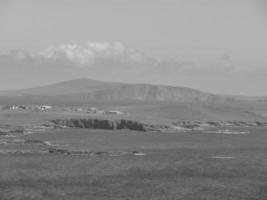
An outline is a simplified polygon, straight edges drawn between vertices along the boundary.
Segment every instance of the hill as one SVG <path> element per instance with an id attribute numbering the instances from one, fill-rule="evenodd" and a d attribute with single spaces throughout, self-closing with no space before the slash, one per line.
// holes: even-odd
<path id="1" fill-rule="evenodd" d="M 118 109 L 136 116 L 141 119 L 148 118 L 158 119 L 162 121 L 166 119 L 177 120 L 202 121 L 208 120 L 215 121 L 241 120 L 246 121 L 265 121 L 267 115 L 266 102 L 247 99 L 241 99 L 230 96 L 215 95 L 189 88 L 146 84 L 131 84 L 123 83 L 105 82 L 87 79 L 77 79 L 75 80 L 67 81 L 40 87 L 21 90 L 0 92 L 0 105 L 7 104 L 19 105 L 22 104 L 47 104 L 63 106 L 89 106 L 107 109 Z"/>
<path id="2" fill-rule="evenodd" d="M 160 102 L 169 101 L 213 101 L 227 99 L 219 96 L 207 93 L 193 89 L 184 87 L 178 87 L 157 85 L 145 84 L 130 84 L 124 83 L 104 82 L 95 80 L 85 79 L 77 79 L 75 80 L 67 81 L 40 87 L 33 88 L 13 91 L 8 91 L 0 92 L 1 96 L 35 96 L 61 97 L 70 98 L 74 100 L 84 99 L 91 100 L 114 101 L 123 101 L 127 100 L 140 101 L 162 101 Z"/>
<path id="3" fill-rule="evenodd" d="M 50 96 L 67 95 L 71 95 L 79 93 L 86 93 L 91 92 L 97 90 L 107 89 L 115 87 L 122 85 L 121 83 L 116 83 L 104 82 L 95 80 L 85 79 L 81 78 L 83 79 L 78 79 L 52 84 L 44 86 L 26 89 L 18 90 L 4 91 L 0 92 L 1 97 L 2 96 Z"/>

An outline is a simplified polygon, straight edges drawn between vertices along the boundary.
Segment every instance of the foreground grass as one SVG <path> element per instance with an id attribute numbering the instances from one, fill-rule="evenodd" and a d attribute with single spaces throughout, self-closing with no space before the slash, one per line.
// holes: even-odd
<path id="1" fill-rule="evenodd" d="M 249 149 L 243 150 L 237 149 L 227 150 L 223 149 L 205 150 L 183 149 L 161 150 L 149 150 L 147 156 L 141 157 L 128 156 L 120 157 L 89 157 L 49 155 L 0 156 L 1 179 L 0 180 L 0 200 L 6 200 L 26 199 L 28 200 L 49 199 L 53 200 L 68 199 L 95 199 L 99 200 L 104 199 L 145 199 L 162 199 L 223 200 L 227 199 L 234 200 L 244 199 L 251 200 L 267 200 L 267 149 Z M 235 156 L 235 159 L 226 160 L 222 159 L 213 159 L 209 157 L 213 155 L 230 155 Z"/>
<path id="2" fill-rule="evenodd" d="M 25 136 L 29 139 L 36 139 L 47 140 L 53 143 L 68 144 L 67 148 L 78 148 L 101 151 L 118 150 L 137 150 L 147 154 L 143 156 L 123 156 L 119 157 L 99 156 L 88 157 L 78 156 L 69 156 L 48 154 L 40 155 L 0 155 L 0 200 L 100 200 L 163 200 L 256 200 L 267 200 L 267 136 L 265 128 L 256 130 L 251 130 L 251 134 L 245 135 L 228 135 L 197 133 L 153 133 L 119 132 L 76 130 L 64 130 L 44 134 L 36 134 Z M 17 146 L 6 146 L 2 145 L 1 148 L 18 148 Z M 217 157 L 229 157 L 233 159 L 213 159 Z M 24 144 L 19 148 L 26 148 Z"/>

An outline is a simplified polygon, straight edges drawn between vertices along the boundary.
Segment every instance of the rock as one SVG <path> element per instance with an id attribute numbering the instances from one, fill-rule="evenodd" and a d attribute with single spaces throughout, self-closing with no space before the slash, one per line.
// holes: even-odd
<path id="1" fill-rule="evenodd" d="M 55 126 L 61 127 L 78 128 L 96 129 L 115 130 L 123 130 L 121 129 L 140 131 L 146 131 L 144 124 L 140 123 L 136 121 L 126 120 L 115 120 L 115 121 L 103 119 L 58 119 L 50 121 L 55 124 Z"/>

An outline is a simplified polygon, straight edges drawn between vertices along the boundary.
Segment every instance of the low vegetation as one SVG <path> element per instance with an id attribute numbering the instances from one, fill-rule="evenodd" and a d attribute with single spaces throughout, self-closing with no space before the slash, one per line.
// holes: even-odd
<path id="1" fill-rule="evenodd" d="M 267 183 L 266 156 L 266 134 L 256 132 L 257 140 L 250 135 L 241 138 L 237 136 L 204 135 L 191 136 L 187 134 L 175 135 L 167 134 L 163 137 L 158 137 L 157 141 L 165 140 L 166 145 L 174 141 L 178 142 L 175 148 L 159 149 L 163 146 L 156 149 L 143 149 L 145 156 L 65 156 L 60 153 L 42 154 L 0 155 L 1 178 L 0 183 L 0 199 L 9 200 L 19 200 L 23 199 L 36 200 L 59 200 L 74 199 L 85 200 L 89 199 L 96 200 L 105 200 L 109 199 L 120 200 L 126 199 L 131 200 L 163 199 L 170 200 L 174 199 L 181 200 L 223 200 L 227 199 L 236 200 L 265 200 Z M 233 159 L 213 159 L 218 157 L 230 157 Z M 123 144 L 117 143 L 118 147 L 124 149 Z M 126 143 L 130 146 L 131 139 Z M 220 143 L 220 145 L 213 145 L 213 143 Z M 128 132 L 127 137 L 133 134 Z M 140 139 L 144 138 L 139 134 Z M 109 141 L 109 137 L 104 143 Z M 156 143 L 154 139 L 151 143 Z M 231 142 L 231 148 L 228 147 Z"/>

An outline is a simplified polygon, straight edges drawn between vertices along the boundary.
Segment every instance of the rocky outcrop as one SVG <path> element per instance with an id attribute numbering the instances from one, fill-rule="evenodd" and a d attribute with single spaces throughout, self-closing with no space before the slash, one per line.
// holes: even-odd
<path id="1" fill-rule="evenodd" d="M 146 131 L 145 127 L 143 124 L 136 121 L 126 120 L 116 120 L 96 119 L 57 119 L 50 122 L 54 123 L 54 124 L 59 127 L 78 128 L 96 129 L 115 130 L 123 130 L 121 129 L 140 131 Z"/>
<path id="2" fill-rule="evenodd" d="M 267 126 L 267 122 L 253 121 L 218 121 L 220 122 L 210 121 L 203 122 L 195 121 L 177 121 L 179 122 L 174 122 L 173 125 L 178 126 L 184 128 L 192 129 L 200 127 L 265 127 Z"/>
<path id="3" fill-rule="evenodd" d="M 169 125 L 148 124 L 136 121 L 120 119 L 122 120 L 93 119 L 57 119 L 51 121 L 54 127 L 59 128 L 74 128 L 93 129 L 116 130 L 131 130 L 138 131 L 161 132 L 171 132 L 197 130 L 207 129 L 211 128 L 232 127 L 267 127 L 267 122 L 263 122 L 255 121 L 251 122 L 237 121 L 226 121 L 216 122 L 210 121 L 204 122 L 194 121 L 196 122 L 188 121 L 182 121 L 174 122 Z"/>
<path id="4" fill-rule="evenodd" d="M 125 156 L 130 155 L 139 156 L 143 156 L 146 154 L 138 151 L 119 151 L 115 152 L 103 151 L 95 151 L 97 152 L 91 151 L 75 151 L 66 149 L 50 148 L 48 149 L 48 153 L 52 154 L 65 155 L 85 156 Z"/>

